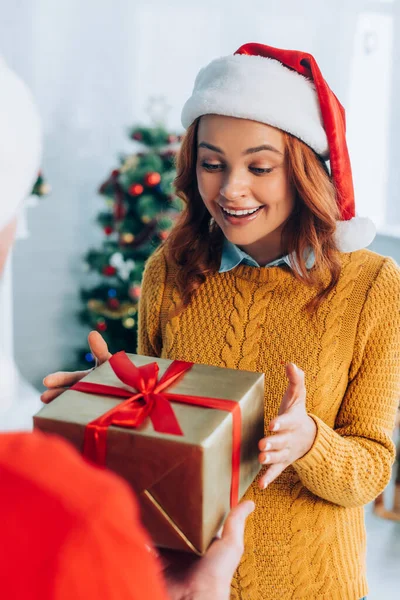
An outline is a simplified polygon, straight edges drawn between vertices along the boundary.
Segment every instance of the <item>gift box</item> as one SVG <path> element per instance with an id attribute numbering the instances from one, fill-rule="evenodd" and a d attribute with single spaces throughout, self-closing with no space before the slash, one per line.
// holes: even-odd
<path id="1" fill-rule="evenodd" d="M 230 510 L 240 500 L 259 472 L 258 442 L 263 436 L 264 374 L 118 352 L 108 361 L 91 372 L 80 382 L 43 407 L 34 418 L 34 428 L 58 434 L 70 441 L 86 458 L 119 474 L 131 485 L 139 500 L 143 522 L 157 546 L 203 555 Z"/>

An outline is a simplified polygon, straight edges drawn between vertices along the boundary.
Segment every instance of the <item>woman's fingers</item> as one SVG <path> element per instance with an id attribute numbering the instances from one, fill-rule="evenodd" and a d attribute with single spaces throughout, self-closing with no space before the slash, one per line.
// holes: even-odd
<path id="1" fill-rule="evenodd" d="M 258 447 L 260 451 L 281 450 L 289 446 L 290 444 L 291 434 L 281 434 L 270 436 L 264 438 L 259 441 Z"/>
<path id="2" fill-rule="evenodd" d="M 82 379 L 88 374 L 90 373 L 91 369 L 83 371 L 65 372 L 58 372 L 51 374 L 47 376 L 43 379 L 43 384 L 47 387 L 51 389 L 63 387 L 68 387 L 73 385 Z"/>
<path id="3" fill-rule="evenodd" d="M 98 331 L 91 331 L 88 336 L 88 342 L 92 353 L 96 360 L 96 367 L 102 364 L 111 358 L 112 354 L 108 351 L 108 347 L 105 341 Z"/>
<path id="4" fill-rule="evenodd" d="M 298 425 L 298 409 L 300 406 L 300 404 L 296 406 L 297 407 L 293 406 L 291 410 L 280 415 L 272 420 L 269 424 L 268 429 L 271 431 L 291 431 L 295 430 Z"/>
<path id="5" fill-rule="evenodd" d="M 280 463 L 276 464 L 272 464 L 265 473 L 259 480 L 259 488 L 264 489 L 282 473 L 287 466 L 283 464 Z"/>
<path id="6" fill-rule="evenodd" d="M 290 452 L 288 448 L 278 451 L 270 452 L 261 452 L 259 455 L 259 462 L 262 464 L 267 464 L 286 463 L 287 467 L 287 462 Z"/>
<path id="7" fill-rule="evenodd" d="M 69 388 L 60 387 L 62 388 L 51 389 L 46 391 L 42 394 L 40 398 L 42 402 L 47 404 L 48 403 L 52 401 L 61 394 Z"/>

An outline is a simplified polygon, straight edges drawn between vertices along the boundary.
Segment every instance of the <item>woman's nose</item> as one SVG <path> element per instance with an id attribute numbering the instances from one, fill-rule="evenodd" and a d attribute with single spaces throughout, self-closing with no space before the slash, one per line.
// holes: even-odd
<path id="1" fill-rule="evenodd" d="M 224 180 L 223 185 L 220 190 L 220 194 L 224 197 L 229 200 L 233 200 L 247 196 L 248 189 L 247 185 L 244 179 L 240 177 L 231 175 Z"/>

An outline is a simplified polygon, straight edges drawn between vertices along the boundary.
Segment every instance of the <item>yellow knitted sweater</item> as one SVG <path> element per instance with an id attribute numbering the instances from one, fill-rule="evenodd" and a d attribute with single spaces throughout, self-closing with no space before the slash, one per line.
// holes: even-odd
<path id="1" fill-rule="evenodd" d="M 241 264 L 230 271 L 209 276 L 181 315 L 169 319 L 168 314 L 179 298 L 175 284 L 175 267 L 167 265 L 161 247 L 148 259 L 143 277 L 139 316 L 139 354 L 265 373 L 265 425 L 276 416 L 288 382 L 281 362 L 295 362 L 305 373 L 308 411 L 317 424 L 317 437 L 310 451 L 290 467 L 263 492 L 254 482 L 245 497 L 255 501 L 256 509 L 247 522 L 245 534 L 245 552 L 232 584 L 232 598 L 236 600 L 290 600 L 294 599 L 359 600 L 368 593 L 365 565 L 366 543 L 363 506 L 373 500 L 387 485 L 396 451 L 391 438 L 400 392 L 400 270 L 392 259 L 367 250 L 341 254 L 342 270 L 339 282 L 311 319 L 301 309 L 317 292 L 295 279 L 289 267 L 258 268 Z"/>

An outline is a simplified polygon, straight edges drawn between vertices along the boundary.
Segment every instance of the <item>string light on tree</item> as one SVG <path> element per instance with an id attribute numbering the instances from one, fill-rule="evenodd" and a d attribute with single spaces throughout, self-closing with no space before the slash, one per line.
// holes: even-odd
<path id="1" fill-rule="evenodd" d="M 130 244 L 134 242 L 135 236 L 131 233 L 123 233 L 121 236 L 121 241 L 125 244 Z"/>
<path id="2" fill-rule="evenodd" d="M 123 326 L 128 329 L 132 329 L 133 328 L 135 324 L 135 320 L 131 317 L 129 317 L 123 320 Z"/>

